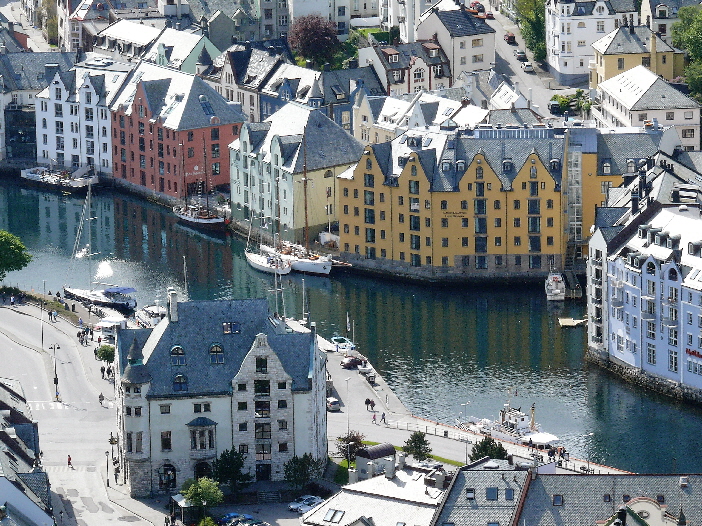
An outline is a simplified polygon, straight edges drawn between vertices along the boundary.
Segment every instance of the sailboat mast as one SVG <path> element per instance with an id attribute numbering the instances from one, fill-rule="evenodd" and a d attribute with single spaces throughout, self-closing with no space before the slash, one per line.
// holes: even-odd
<path id="1" fill-rule="evenodd" d="M 89 269 L 89 290 L 93 290 L 92 273 L 92 208 L 91 191 L 92 185 L 91 183 L 88 184 L 87 205 L 88 237 L 87 246 L 87 253 Z"/>
<path id="2" fill-rule="evenodd" d="M 305 136 L 303 131 L 303 182 L 304 204 L 304 211 L 305 225 L 304 232 L 305 248 L 306 252 L 309 252 L 308 209 L 307 186 L 308 182 L 307 173 L 306 141 Z"/>
<path id="3" fill-rule="evenodd" d="M 205 136 L 203 133 L 203 166 L 205 178 L 205 185 L 206 205 L 206 209 L 209 214 L 209 195 L 208 182 L 207 159 L 207 150 L 206 145 Z"/>
<path id="4" fill-rule="evenodd" d="M 277 226 L 277 230 L 278 246 L 282 247 L 281 235 L 280 224 L 280 208 L 279 185 L 279 176 L 274 175 L 276 196 L 275 203 L 275 219 Z M 274 239 L 274 248 L 276 245 Z"/>
<path id="5" fill-rule="evenodd" d="M 186 211 L 188 206 L 188 197 L 186 177 L 185 166 L 185 150 L 184 143 L 182 142 L 180 143 L 181 155 L 181 160 L 182 182 L 182 188 L 184 195 L 185 207 Z"/>

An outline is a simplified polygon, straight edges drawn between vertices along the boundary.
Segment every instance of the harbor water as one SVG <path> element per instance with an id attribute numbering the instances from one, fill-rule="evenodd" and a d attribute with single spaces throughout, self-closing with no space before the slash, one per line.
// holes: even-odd
<path id="1" fill-rule="evenodd" d="M 304 277 L 310 315 L 322 335 L 346 334 L 347 312 L 357 344 L 414 415 L 450 424 L 470 416 L 494 418 L 506 402 L 527 412 L 533 403 L 543 430 L 557 435 L 574 456 L 632 471 L 653 473 L 702 472 L 702 457 L 693 453 L 702 447 L 702 408 L 683 404 L 628 385 L 596 367 L 583 363 L 586 327 L 560 328 L 557 317 L 583 318 L 586 310 L 583 302 L 548 303 L 541 284 L 482 287 L 442 287 L 381 281 L 346 272 L 333 274 L 331 278 Z M 276 302 L 273 279 L 248 267 L 244 255 L 245 240 L 234 237 L 199 233 L 179 224 L 167 209 L 137 198 L 100 189 L 93 194 L 92 258 L 71 259 L 83 203 L 83 198 L 22 188 L 14 181 L 0 180 L 0 228 L 18 235 L 35 258 L 25 270 L 10 273 L 4 283 L 35 291 L 55 291 L 66 285 L 87 288 L 91 280 L 135 287 L 138 304 L 165 303 L 167 287 L 176 287 L 180 297 L 194 300 L 269 297 L 271 308 L 291 317 L 302 317 L 303 277 L 291 274 L 282 280 L 283 292 Z"/>

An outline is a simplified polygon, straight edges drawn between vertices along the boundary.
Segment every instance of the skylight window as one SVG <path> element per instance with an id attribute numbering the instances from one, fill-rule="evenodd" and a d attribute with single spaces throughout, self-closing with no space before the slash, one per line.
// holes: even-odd
<path id="1" fill-rule="evenodd" d="M 335 523 L 339 523 L 341 519 L 345 513 L 345 511 L 333 509 L 330 508 L 323 519 L 323 521 L 328 522 Z"/>
<path id="2" fill-rule="evenodd" d="M 206 95 L 200 95 L 199 98 L 200 103 L 204 113 L 207 115 L 213 115 L 215 114 L 210 102 L 209 101 Z"/>

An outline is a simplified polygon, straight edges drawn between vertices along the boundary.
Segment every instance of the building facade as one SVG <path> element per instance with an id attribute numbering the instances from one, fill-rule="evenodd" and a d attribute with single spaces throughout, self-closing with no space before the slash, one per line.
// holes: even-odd
<path id="1" fill-rule="evenodd" d="M 241 219 L 259 218 L 254 227 L 267 226 L 286 240 L 300 242 L 306 237 L 304 225 L 308 225 L 307 238 L 314 239 L 319 232 L 337 220 L 337 176 L 356 163 L 363 150 L 361 144 L 319 110 L 291 101 L 262 123 L 244 123 L 240 138 L 230 145 L 232 216 Z"/>
<path id="2" fill-rule="evenodd" d="M 469 279 L 543 277 L 551 267 L 562 268 L 566 243 L 561 187 L 564 182 L 565 129 L 529 128 L 480 126 L 472 130 L 459 130 L 449 119 L 442 126 L 410 131 L 388 143 L 367 146 L 356 168 L 340 177 L 339 217 L 341 257 L 355 265 L 372 270 L 425 279 Z"/>
<path id="3" fill-rule="evenodd" d="M 245 118 L 236 104 L 228 102 L 201 78 L 164 67 L 142 62 L 127 78 L 111 105 L 113 176 L 125 182 L 176 198 L 209 192 L 213 187 L 229 184 L 229 161 L 227 145 L 237 138 Z"/>
<path id="4" fill-rule="evenodd" d="M 589 64 L 594 58 L 592 44 L 606 34 L 618 28 L 622 20 L 637 14 L 634 2 L 630 0 L 620 0 L 610 1 L 598 0 L 594 2 L 549 0 L 546 4 L 546 18 L 545 22 L 547 61 L 558 83 L 565 85 L 581 84 L 588 81 Z"/>
<path id="5" fill-rule="evenodd" d="M 702 283 L 698 278 L 702 272 L 702 221 L 700 217 L 700 173 L 675 162 L 670 156 L 660 153 L 641 164 L 640 169 L 598 215 L 599 226 L 590 243 L 588 269 L 588 351 L 595 360 L 611 365 L 621 374 L 641 382 L 648 381 L 662 391 L 681 397 L 699 400 L 702 396 Z"/>
<path id="6" fill-rule="evenodd" d="M 278 314 L 269 312 L 266 300 L 243 300 L 178 302 L 175 291 L 169 293 L 168 315 L 156 329 L 121 330 L 118 335 L 117 399 L 119 452 L 125 481 L 133 497 L 176 491 L 186 479 L 211 475 L 213 462 L 224 450 L 236 450 L 245 456 L 244 472 L 248 472 L 257 480 L 281 481 L 284 477 L 283 465 L 294 456 L 309 454 L 315 459 L 325 459 L 327 455 L 325 388 L 325 357 L 317 348 L 315 327 L 308 333 L 292 333 Z"/>

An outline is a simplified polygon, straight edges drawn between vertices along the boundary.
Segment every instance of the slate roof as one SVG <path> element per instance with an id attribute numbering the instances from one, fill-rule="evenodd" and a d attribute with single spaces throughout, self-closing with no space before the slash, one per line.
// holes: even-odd
<path id="1" fill-rule="evenodd" d="M 142 347 L 146 366 L 152 379 L 147 397 L 174 397 L 223 394 L 232 393 L 231 383 L 259 333 L 266 334 L 270 345 L 280 360 L 285 371 L 292 377 L 292 391 L 307 391 L 310 387 L 309 371 L 314 347 L 314 333 L 290 333 L 278 334 L 268 318 L 270 314 L 266 299 L 241 300 L 193 301 L 177 303 L 178 322 L 171 322 L 168 316 L 152 329 L 121 329 L 118 336 L 119 363 L 123 371 L 126 367 L 126 356 L 135 336 L 140 344 L 143 337 L 150 333 Z M 213 343 L 221 346 L 224 352 L 224 364 L 211 364 L 209 350 Z M 185 365 L 172 365 L 170 351 L 176 345 L 182 347 L 185 353 Z M 187 392 L 177 392 L 173 391 L 173 381 L 178 374 L 187 377 Z M 223 322 L 239 322 L 240 332 L 228 334 L 223 333 Z"/>
<path id="2" fill-rule="evenodd" d="M 605 2 L 608 11 L 607 14 L 612 15 L 620 13 L 636 13 L 635 2 L 631 0 L 610 0 Z M 576 1 L 572 12 L 572 16 L 583 16 L 588 17 L 593 15 L 594 9 L 596 2 L 592 0 L 585 1 Z"/>
<path id="3" fill-rule="evenodd" d="M 521 108 L 522 109 L 509 110 L 501 109 L 489 110 L 487 117 L 484 121 L 489 124 L 514 125 L 530 125 L 528 126 L 541 123 L 543 118 L 531 109 Z"/>
<path id="4" fill-rule="evenodd" d="M 448 68 L 449 62 L 447 55 L 440 47 L 436 57 L 431 57 L 422 42 L 414 42 L 405 44 L 373 46 L 382 66 L 386 70 L 407 69 L 416 57 L 420 57 L 429 65 L 445 64 Z M 389 62 L 387 55 L 388 50 L 398 53 L 398 62 Z"/>
<path id="5" fill-rule="evenodd" d="M 628 495 L 632 499 L 642 496 L 646 496 L 656 501 L 658 495 L 662 495 L 669 510 L 676 514 L 682 509 L 687 517 L 702 517 L 702 475 L 690 475 L 688 487 L 680 487 L 680 475 L 598 475 L 558 474 L 556 475 L 540 475 L 530 482 L 526 498 L 517 522 L 535 526 L 591 526 L 598 521 L 608 519 L 624 502 L 624 496 Z M 563 505 L 553 506 L 553 495 L 563 495 Z M 612 501 L 606 502 L 603 495 L 610 495 Z"/>
<path id="6" fill-rule="evenodd" d="M 326 71 L 322 71 L 318 82 L 321 86 L 321 92 L 324 97 L 323 105 L 333 104 L 349 100 L 349 96 L 356 87 L 359 81 L 362 82 L 364 87 L 370 95 L 384 95 L 386 92 L 372 66 L 365 66 L 357 68 Z M 337 95 L 343 93 L 343 98 L 338 98 Z"/>
<path id="7" fill-rule="evenodd" d="M 59 70 L 66 72 L 73 68 L 76 53 L 54 52 L 33 52 L 31 53 L 20 53 L 0 54 L 0 74 L 3 79 L 3 93 L 26 90 L 39 92 L 44 89 L 53 78 L 53 72 L 47 76 L 48 64 L 58 64 Z"/>
<path id="8" fill-rule="evenodd" d="M 677 13 L 681 7 L 690 6 L 699 4 L 699 0 L 666 0 L 665 5 L 669 8 L 669 12 L 672 13 L 672 17 L 669 13 L 668 19 L 677 17 Z M 650 11 L 654 14 L 654 18 L 656 18 L 656 6 L 661 4 L 661 0 L 648 0 L 650 5 Z"/>
<path id="9" fill-rule="evenodd" d="M 265 162 L 270 162 L 271 141 L 278 136 L 283 142 L 287 156 L 280 163 L 291 173 L 302 173 L 305 155 L 303 151 L 302 138 L 304 134 L 306 145 L 306 159 L 307 167 L 310 171 L 357 162 L 363 150 L 363 145 L 320 111 L 303 104 L 295 102 L 289 102 L 262 123 L 245 123 L 251 134 L 251 152 L 263 153 Z M 234 149 L 239 149 L 239 138 L 230 145 Z"/>
<path id="10" fill-rule="evenodd" d="M 476 469 L 470 469 L 462 468 L 458 470 L 452 482 L 441 510 L 431 526 L 451 523 L 457 526 L 484 525 L 495 522 L 504 525 L 513 524 L 514 516 L 529 473 L 525 471 L 519 471 L 509 470 L 511 466 L 505 466 L 492 470 L 484 469 L 485 462 Z M 497 488 L 495 500 L 488 500 L 487 488 Z M 472 489 L 474 498 L 468 499 L 468 489 Z M 507 495 L 507 490 L 512 490 L 512 495 Z M 507 500 L 506 496 L 512 496 L 511 500 Z M 493 461 L 492 464 L 502 465 Z"/>
<path id="11" fill-rule="evenodd" d="M 597 138 L 598 164 L 597 175 L 615 175 L 626 173 L 628 169 L 627 162 L 631 159 L 638 161 L 654 155 L 657 151 L 663 134 L 659 129 L 645 133 L 637 131 L 618 133 L 598 133 Z M 603 173 L 603 166 L 605 162 L 610 162 L 610 174 Z"/>
<path id="12" fill-rule="evenodd" d="M 105 29 L 97 35 L 101 38 L 107 38 L 132 43 L 138 46 L 145 46 L 158 38 L 159 34 L 161 33 L 161 29 L 130 20 L 122 19 L 116 22 Z"/>
<path id="13" fill-rule="evenodd" d="M 644 110 L 696 108 L 701 107 L 695 100 L 683 94 L 663 79 L 642 65 L 639 65 L 611 78 L 599 83 L 598 88 L 614 98 L 630 110 Z"/>
<path id="14" fill-rule="evenodd" d="M 451 37 L 456 38 L 484 34 L 495 33 L 495 30 L 484 20 L 476 17 L 462 9 L 457 9 L 448 11 L 439 10 L 435 13 L 449 33 Z"/>
<path id="15" fill-rule="evenodd" d="M 629 26 L 621 26 L 592 44 L 594 50 L 604 55 L 640 54 L 645 53 L 650 53 L 650 41 L 651 35 L 654 35 L 653 31 L 646 26 L 635 26 L 632 33 Z M 656 36 L 656 52 L 676 52 L 681 53 L 681 51 L 677 50 L 668 44 L 658 36 Z"/>
<path id="16" fill-rule="evenodd" d="M 122 104 L 127 106 L 126 113 L 131 114 L 131 106 L 137 90 L 137 84 L 141 82 L 148 101 L 154 114 L 164 117 L 164 126 L 174 130 L 186 130 L 210 127 L 213 115 L 219 118 L 220 124 L 243 123 L 246 119 L 237 105 L 227 101 L 200 77 L 147 62 L 141 62 L 128 76 L 111 105 L 113 112 Z"/>
<path id="17" fill-rule="evenodd" d="M 206 38 L 202 35 L 185 32 L 170 28 L 166 28 L 149 46 L 144 52 L 143 59 L 153 62 L 157 61 L 159 44 L 163 44 L 165 48 L 165 54 L 169 66 L 179 69 L 184 61 L 188 58 L 196 47 Z"/>
<path id="18" fill-rule="evenodd" d="M 595 226 L 600 228 L 605 227 L 609 227 L 614 225 L 630 210 L 626 207 L 608 207 L 597 207 L 595 217 Z"/>

